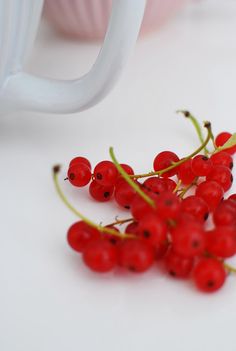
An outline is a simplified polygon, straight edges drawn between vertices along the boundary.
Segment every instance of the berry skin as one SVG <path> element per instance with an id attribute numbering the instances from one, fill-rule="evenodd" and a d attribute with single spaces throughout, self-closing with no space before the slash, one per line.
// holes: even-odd
<path id="1" fill-rule="evenodd" d="M 178 156 L 174 153 L 170 151 L 163 151 L 156 156 L 153 163 L 153 167 L 155 171 L 159 171 L 164 169 L 170 166 L 174 163 L 179 161 L 179 160 Z M 173 168 L 173 169 L 163 174 L 162 177 L 166 178 L 174 176 L 176 173 L 176 168 Z"/>
<path id="2" fill-rule="evenodd" d="M 77 187 L 82 187 L 86 185 L 90 182 L 91 178 L 91 172 L 88 166 L 84 163 L 80 163 L 70 166 L 67 173 L 68 179 L 69 180 L 71 184 Z"/>
<path id="3" fill-rule="evenodd" d="M 136 194 L 131 204 L 131 213 L 135 220 L 139 221 L 142 218 L 146 215 L 150 213 L 154 213 L 154 209 L 144 200 L 141 198 L 139 194 Z M 153 197 L 153 193 L 150 193 L 149 196 L 152 197 Z"/>
<path id="4" fill-rule="evenodd" d="M 125 209 L 130 209 L 132 202 L 136 194 L 136 191 L 124 180 L 120 180 L 118 184 L 117 184 L 115 188 L 114 197 L 117 203 L 122 207 L 127 208 Z"/>
<path id="5" fill-rule="evenodd" d="M 212 160 L 207 157 L 203 155 L 196 155 L 192 160 L 191 165 L 192 171 L 195 175 L 196 176 L 206 176 L 210 173 L 212 166 Z"/>
<path id="6" fill-rule="evenodd" d="M 229 200 L 235 201 L 236 203 L 236 194 L 233 194 L 229 196 Z"/>
<path id="7" fill-rule="evenodd" d="M 215 140 L 215 143 L 217 147 L 222 146 L 225 144 L 232 135 L 232 134 L 227 132 L 223 132 L 218 135 L 217 136 Z M 236 151 L 236 146 L 234 146 L 232 147 L 224 150 L 224 151 L 230 154 L 234 154 Z"/>
<path id="8" fill-rule="evenodd" d="M 203 253 L 205 248 L 205 234 L 203 229 L 201 225 L 197 223 L 193 222 L 188 222 L 181 225 L 177 225 L 171 233 L 172 239 L 172 246 L 174 251 L 178 254 L 184 257 L 193 257 L 199 255 Z"/>
<path id="9" fill-rule="evenodd" d="M 103 273 L 111 271 L 116 265 L 117 263 L 117 248 L 108 241 L 100 239 L 101 240 L 93 241 L 87 245 L 83 253 L 83 260 L 86 266 L 87 266 L 93 271 Z"/>
<path id="10" fill-rule="evenodd" d="M 147 242 L 154 247 L 158 248 L 165 243 L 164 242 L 167 240 L 167 226 L 164 221 L 154 214 L 148 214 L 140 220 L 138 227 L 138 232 L 141 239 Z"/>
<path id="11" fill-rule="evenodd" d="M 212 292 L 216 291 L 222 287 L 225 281 L 226 277 L 226 272 L 224 268 L 222 263 L 214 259 L 208 258 L 204 258 L 199 261 L 195 267 L 194 271 L 193 272 L 193 278 L 195 283 L 199 290 L 206 292 Z"/>
<path id="12" fill-rule="evenodd" d="M 165 182 L 167 189 L 167 191 L 169 191 L 173 192 L 176 187 L 177 184 L 176 183 L 174 180 L 167 178 L 165 178 Z"/>
<path id="13" fill-rule="evenodd" d="M 210 157 L 210 161 L 211 159 L 213 165 L 221 165 L 229 168 L 230 169 L 234 168 L 233 167 L 233 160 L 232 156 L 228 153 L 224 151 L 222 151 L 214 154 Z"/>
<path id="14" fill-rule="evenodd" d="M 167 191 L 162 193 L 157 197 L 156 202 L 156 211 L 159 216 L 164 220 L 176 220 L 178 217 L 180 213 L 181 209 L 181 204 L 180 200 L 177 195 L 169 191 Z"/>
<path id="15" fill-rule="evenodd" d="M 126 164 L 120 164 L 120 165 L 124 170 L 127 174 L 132 175 L 134 175 L 134 171 L 131 166 L 130 166 Z"/>
<path id="16" fill-rule="evenodd" d="M 170 275 L 174 277 L 183 278 L 187 278 L 190 274 L 193 268 L 194 262 L 193 258 L 189 258 L 183 257 L 177 254 L 172 250 L 170 250 L 167 255 L 166 255 L 164 260 L 165 266 Z"/>
<path id="17" fill-rule="evenodd" d="M 78 252 L 83 252 L 83 251 L 88 244 L 89 243 L 96 240 L 100 237 L 100 233 L 94 228 L 93 228 L 83 221 L 79 221 L 75 223 L 68 229 L 67 236 L 67 241 L 71 248 Z"/>
<path id="18" fill-rule="evenodd" d="M 213 211 L 219 204 L 223 198 L 224 193 L 223 189 L 217 182 L 213 181 L 204 181 L 197 186 L 196 192 L 196 196 L 203 198 L 207 204 L 210 210 Z"/>
<path id="19" fill-rule="evenodd" d="M 199 197 L 192 195 L 193 196 L 189 196 L 184 199 L 183 200 L 181 204 L 181 211 L 193 215 L 198 221 L 203 222 L 207 219 L 209 215 L 209 211 L 207 203 L 200 197 Z"/>
<path id="20" fill-rule="evenodd" d="M 206 234 L 207 241 L 206 246 L 208 252 L 216 256 L 221 258 L 225 258 L 232 257 L 236 252 L 236 230 L 234 227 L 230 226 L 219 226 L 214 229 Z"/>
<path id="21" fill-rule="evenodd" d="M 103 234 L 102 232 L 102 237 L 106 240 L 108 241 L 113 245 L 117 246 L 121 241 L 122 240 L 121 237 L 117 236 L 114 235 L 106 232 L 104 232 Z M 119 229 L 113 225 L 108 225 L 104 228 L 109 228 L 117 232 L 118 233 L 120 233 Z"/>
<path id="22" fill-rule="evenodd" d="M 229 168 L 224 166 L 218 165 L 214 165 L 210 173 L 206 178 L 206 180 L 210 180 L 215 181 L 220 185 L 221 185 L 225 192 L 230 189 L 231 185 L 232 187 L 233 178 L 232 174 Z"/>
<path id="23" fill-rule="evenodd" d="M 178 178 L 183 184 L 187 185 L 191 184 L 194 180 L 196 176 L 193 172 L 192 169 L 192 161 L 193 160 L 189 159 L 183 163 L 182 164 L 178 166 L 177 173 Z"/>
<path id="24" fill-rule="evenodd" d="M 108 201 L 112 198 L 114 190 L 114 186 L 103 186 L 99 184 L 98 184 L 95 180 L 90 183 L 89 190 L 90 195 L 96 200 L 100 202 L 104 202 Z"/>
<path id="25" fill-rule="evenodd" d="M 142 240 L 127 239 L 122 242 L 119 248 L 118 255 L 119 264 L 124 267 L 133 272 L 137 272 L 141 273 L 149 269 L 154 261 L 154 251 L 152 247 L 148 244 Z"/>
<path id="26" fill-rule="evenodd" d="M 176 183 L 171 179 L 167 178 L 163 178 L 154 176 L 155 177 L 150 177 L 145 180 L 143 184 L 143 187 L 149 191 L 151 191 L 158 195 L 163 192 L 166 191 L 173 191 L 176 187 Z"/>
<path id="27" fill-rule="evenodd" d="M 138 235 L 138 222 L 132 222 L 130 223 L 129 223 L 125 229 L 125 233 L 136 235 Z"/>
<path id="28" fill-rule="evenodd" d="M 218 225 L 232 225 L 236 224 L 236 207 L 231 200 L 223 200 L 216 209 L 213 214 L 213 219 L 215 224 Z"/>
<path id="29" fill-rule="evenodd" d="M 116 182 L 118 177 L 118 172 L 115 166 L 111 161 L 106 161 L 106 160 L 98 163 L 94 169 L 94 177 L 95 179 L 100 185 L 107 186 L 115 185 Z"/>
<path id="30" fill-rule="evenodd" d="M 80 157 L 76 157 L 71 160 L 69 166 L 70 167 L 74 165 L 80 164 L 81 163 L 86 164 L 89 168 L 91 171 L 91 165 L 90 161 L 87 158 L 79 156 Z"/>

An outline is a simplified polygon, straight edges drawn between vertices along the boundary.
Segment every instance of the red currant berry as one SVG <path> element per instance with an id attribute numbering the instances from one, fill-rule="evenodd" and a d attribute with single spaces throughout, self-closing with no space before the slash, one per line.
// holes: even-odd
<path id="1" fill-rule="evenodd" d="M 209 209 L 207 203 L 200 197 L 196 196 L 192 195 L 194 196 L 189 196 L 184 199 L 181 204 L 181 209 L 184 213 L 188 213 L 192 215 L 199 221 L 203 222 L 208 219 L 209 213 Z"/>
<path id="2" fill-rule="evenodd" d="M 67 233 L 67 241 L 71 248 L 78 252 L 83 252 L 84 248 L 85 249 L 86 245 L 92 241 L 97 240 L 100 236 L 100 235 L 99 231 L 94 228 L 93 228 L 83 221 L 79 221 L 75 223 L 69 228 L 69 229 Z"/>
<path id="3" fill-rule="evenodd" d="M 228 167 L 223 166 L 219 165 L 214 165 L 210 173 L 206 178 L 206 180 L 210 180 L 215 181 L 220 185 L 221 185 L 225 192 L 230 189 L 231 185 L 232 187 L 233 178 L 232 174 Z"/>
<path id="4" fill-rule="evenodd" d="M 154 210 L 146 201 L 141 198 L 139 194 L 136 194 L 131 204 L 131 212 L 134 219 L 138 221 L 146 215 L 154 212 Z M 153 195 L 150 192 L 149 196 Z"/>
<path id="5" fill-rule="evenodd" d="M 91 172 L 88 166 L 84 163 L 79 163 L 70 167 L 67 174 L 69 180 L 71 184 L 77 187 L 82 187 L 86 185 L 90 182 L 91 178 Z"/>
<path id="6" fill-rule="evenodd" d="M 103 233 L 102 234 L 103 238 L 108 241 L 113 245 L 118 245 L 121 241 L 122 240 L 121 237 L 105 232 Z M 108 225 L 104 227 L 107 228 L 108 228 L 113 230 L 117 232 L 118 233 L 120 233 L 119 229 L 113 225 Z"/>
<path id="7" fill-rule="evenodd" d="M 223 258 L 227 258 L 232 256 L 235 255 L 236 251 L 236 230 L 234 227 L 230 226 L 219 226 L 214 229 L 206 234 L 207 241 L 206 248 L 208 252 L 218 257 Z"/>
<path id="8" fill-rule="evenodd" d="M 196 192 L 196 196 L 203 198 L 211 211 L 215 209 L 219 204 L 223 198 L 224 193 L 223 189 L 217 182 L 213 181 L 204 181 L 197 186 Z"/>
<path id="9" fill-rule="evenodd" d="M 154 251 L 152 247 L 148 244 L 142 240 L 127 239 L 122 242 L 119 248 L 118 254 L 119 260 L 119 264 L 124 267 L 133 272 L 143 272 L 150 268 L 154 261 Z"/>
<path id="10" fill-rule="evenodd" d="M 231 225 L 236 224 L 236 205 L 234 208 L 232 201 L 230 200 L 223 200 L 216 209 L 213 214 L 213 219 L 215 224 L 218 225 Z"/>
<path id="11" fill-rule="evenodd" d="M 118 177 L 118 172 L 114 164 L 110 161 L 101 161 L 101 162 L 97 164 L 94 170 L 94 176 L 95 180 L 101 185 L 106 186 L 116 185 L 115 184 Z"/>
<path id="12" fill-rule="evenodd" d="M 156 193 L 157 195 L 167 190 L 167 186 L 165 181 L 166 179 L 154 176 L 146 179 L 143 184 L 143 187 L 149 191 Z"/>
<path id="13" fill-rule="evenodd" d="M 227 132 L 223 132 L 218 135 L 217 136 L 215 140 L 215 143 L 217 147 L 222 146 L 229 140 L 232 135 L 232 134 Z M 224 151 L 229 153 L 230 154 L 234 154 L 236 151 L 236 146 L 234 146 L 229 148 L 224 150 Z"/>
<path id="14" fill-rule="evenodd" d="M 185 278 L 187 278 L 190 274 L 193 268 L 194 262 L 193 258 L 189 257 L 182 257 L 172 250 L 170 250 L 166 256 L 164 262 L 165 262 L 165 266 L 170 275 L 174 277 Z"/>
<path id="15" fill-rule="evenodd" d="M 178 225 L 173 229 L 171 233 L 172 239 L 172 246 L 174 251 L 178 254 L 184 257 L 193 257 L 199 255 L 203 253 L 205 248 L 205 234 L 203 229 L 201 225 L 197 223 L 191 222 L 187 222 L 186 224 Z"/>
<path id="16" fill-rule="evenodd" d="M 233 194 L 229 196 L 229 199 L 236 202 L 236 194 Z"/>
<path id="17" fill-rule="evenodd" d="M 87 158 L 79 156 L 80 157 L 77 157 L 73 158 L 70 162 L 69 167 L 82 163 L 86 164 L 89 168 L 91 171 L 91 164 L 89 160 Z"/>
<path id="18" fill-rule="evenodd" d="M 123 169 L 128 175 L 134 175 L 134 171 L 131 166 L 130 166 L 126 164 L 120 164 L 120 165 Z"/>
<path id="19" fill-rule="evenodd" d="M 167 227 L 164 221 L 160 218 L 154 214 L 148 214 L 140 220 L 138 227 L 138 231 L 139 235 L 142 239 L 146 241 L 154 247 L 158 248 L 161 245 L 167 240 Z"/>
<path id="20" fill-rule="evenodd" d="M 195 267 L 193 274 L 193 278 L 196 285 L 201 291 L 208 292 L 213 292 L 221 288 L 223 285 L 225 281 L 226 277 L 226 272 L 224 268 L 222 263 L 214 259 L 208 258 L 204 258 L 199 261 Z"/>
<path id="21" fill-rule="evenodd" d="M 170 151 L 163 151 L 156 156 L 154 160 L 153 165 L 155 171 L 159 171 L 165 169 L 170 166 L 174 163 L 179 161 L 179 160 L 178 156 L 174 153 Z M 167 172 L 165 172 L 162 176 L 165 178 L 171 177 L 175 175 L 176 173 L 176 168 L 173 168 L 173 169 Z"/>
<path id="22" fill-rule="evenodd" d="M 161 193 L 158 197 L 156 201 L 156 211 L 159 216 L 164 220 L 176 220 L 178 217 L 180 213 L 181 209 L 181 204 L 180 200 L 177 195 L 169 191 L 168 191 Z"/>
<path id="23" fill-rule="evenodd" d="M 212 155 L 210 159 L 211 160 L 213 165 L 221 165 L 229 168 L 230 169 L 234 168 L 233 167 L 233 160 L 232 156 L 228 153 L 224 151 L 220 151 L 222 152 L 218 152 Z"/>
<path id="24" fill-rule="evenodd" d="M 138 222 L 132 222 L 130 223 L 129 223 L 125 229 L 125 233 L 136 235 L 138 235 Z"/>
<path id="25" fill-rule="evenodd" d="M 191 164 L 192 170 L 196 177 L 197 176 L 207 176 L 210 172 L 212 167 L 212 163 L 211 159 L 203 155 L 196 155 L 192 160 Z"/>
<path id="26" fill-rule="evenodd" d="M 191 167 L 192 161 L 190 158 L 189 160 L 187 160 L 183 163 L 178 166 L 177 173 L 178 178 L 183 184 L 187 185 L 191 184 L 194 180 L 196 176 L 193 172 Z"/>
<path id="27" fill-rule="evenodd" d="M 113 245 L 108 241 L 100 239 L 101 240 L 93 241 L 87 245 L 83 253 L 83 259 L 85 264 L 92 270 L 96 272 L 104 273 L 110 271 L 116 266 L 117 262 L 117 250 L 115 246 Z"/>
<path id="28" fill-rule="evenodd" d="M 89 190 L 90 195 L 96 200 L 100 202 L 104 202 L 109 201 L 112 197 L 114 190 L 114 186 L 103 186 L 99 184 L 98 184 L 95 180 L 90 183 Z"/>
<path id="29" fill-rule="evenodd" d="M 117 203 L 122 207 L 127 208 L 125 209 L 130 209 L 131 205 L 132 202 L 136 194 L 136 191 L 124 180 L 120 180 L 118 184 L 117 184 L 115 188 L 114 197 Z"/>
<path id="30" fill-rule="evenodd" d="M 165 182 L 167 189 L 165 190 L 173 192 L 175 189 L 177 184 L 176 183 L 174 180 L 167 178 L 165 178 Z"/>

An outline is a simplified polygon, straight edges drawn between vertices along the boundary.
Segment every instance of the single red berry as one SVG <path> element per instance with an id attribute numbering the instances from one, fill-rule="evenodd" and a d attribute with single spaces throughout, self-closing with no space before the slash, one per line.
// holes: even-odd
<path id="1" fill-rule="evenodd" d="M 68 228 L 67 237 L 67 241 L 71 248 L 78 252 L 83 252 L 83 251 L 88 244 L 92 241 L 97 240 L 100 236 L 100 235 L 99 231 L 94 228 L 93 228 L 83 221 L 79 221 L 70 226 L 69 230 Z"/>
<path id="2" fill-rule="evenodd" d="M 179 161 L 179 157 L 173 152 L 169 151 L 163 151 L 156 156 L 154 160 L 153 165 L 155 171 L 159 171 L 167 168 L 173 164 Z M 167 172 L 163 173 L 162 177 L 166 178 L 174 176 L 176 173 L 176 168 L 173 168 L 173 169 Z"/>
<path id="3" fill-rule="evenodd" d="M 183 163 L 178 166 L 177 172 L 177 176 L 178 178 L 183 184 L 188 185 L 192 183 L 196 177 L 197 176 L 193 173 L 191 165 L 192 164 L 192 160 L 190 158 Z"/>
<path id="4" fill-rule="evenodd" d="M 175 194 L 169 191 L 168 191 L 161 193 L 156 200 L 156 211 L 159 216 L 164 220 L 176 220 L 178 217 L 180 213 L 181 209 L 181 203 L 179 197 Z"/>
<path id="5" fill-rule="evenodd" d="M 199 255 L 203 253 L 205 248 L 205 234 L 203 229 L 201 225 L 197 223 L 193 222 L 188 222 L 181 225 L 177 225 L 171 232 L 173 250 L 178 254 L 184 257 L 193 257 Z"/>
<path id="6" fill-rule="evenodd" d="M 173 192 L 175 189 L 177 185 L 175 181 L 171 179 L 167 178 L 165 178 L 165 182 L 167 189 L 165 190 Z"/>
<path id="7" fill-rule="evenodd" d="M 221 288 L 223 285 L 225 281 L 226 277 L 226 272 L 223 266 L 223 264 L 215 259 L 208 258 L 204 258 L 199 261 L 195 267 L 193 274 L 193 278 L 196 285 L 201 291 L 208 292 L 213 292 Z"/>
<path id="8" fill-rule="evenodd" d="M 114 186 L 103 186 L 99 184 L 98 184 L 95 180 L 90 183 L 89 190 L 90 195 L 96 200 L 100 202 L 104 202 L 108 201 L 112 198 L 114 190 Z"/>
<path id="9" fill-rule="evenodd" d="M 128 175 L 134 175 L 134 171 L 131 166 L 130 166 L 126 164 L 120 164 L 120 165 Z"/>
<path id="10" fill-rule="evenodd" d="M 150 268 L 154 261 L 154 251 L 152 247 L 148 244 L 142 240 L 127 239 L 122 242 L 119 248 L 118 254 L 119 260 L 119 264 L 124 267 L 133 272 L 143 272 Z"/>
<path id="11" fill-rule="evenodd" d="M 122 207 L 127 208 L 125 209 L 130 209 L 132 202 L 136 194 L 136 191 L 124 180 L 120 180 L 118 184 L 117 184 L 115 188 L 114 197 L 117 203 Z"/>
<path id="12" fill-rule="evenodd" d="M 219 204 L 223 198 L 224 192 L 222 186 L 220 186 L 217 182 L 213 181 L 204 181 L 197 186 L 196 191 L 196 196 L 203 198 L 207 204 L 210 210 L 213 211 Z"/>
<path id="13" fill-rule="evenodd" d="M 225 192 L 231 188 L 233 181 L 233 176 L 229 168 L 224 166 L 218 165 L 214 165 L 211 171 L 206 178 L 206 180 L 216 181 L 219 185 L 221 185 Z"/>
<path id="14" fill-rule="evenodd" d="M 91 171 L 91 164 L 89 160 L 87 158 L 79 156 L 80 157 L 77 157 L 73 158 L 70 162 L 69 167 L 82 163 L 86 164 L 89 168 Z"/>
<path id="15" fill-rule="evenodd" d="M 207 176 L 210 172 L 212 167 L 212 163 L 211 159 L 203 155 L 196 155 L 192 160 L 191 164 L 192 170 L 196 177 L 197 176 Z"/>
<path id="16" fill-rule="evenodd" d="M 118 172 L 115 166 L 111 161 L 106 161 L 106 160 L 98 163 L 94 169 L 94 177 L 95 179 L 100 185 L 107 186 L 115 185 L 116 181 L 118 177 Z"/>
<path id="17" fill-rule="evenodd" d="M 181 204 L 181 211 L 185 213 L 188 213 L 192 215 L 198 220 L 202 222 L 203 222 L 208 219 L 209 213 L 209 209 L 207 204 L 203 198 L 193 195 L 191 196 L 189 196 L 184 199 L 183 200 Z"/>
<path id="18" fill-rule="evenodd" d="M 138 235 L 138 222 L 134 222 L 136 221 L 130 223 L 126 226 L 125 231 L 125 233 L 131 234 Z"/>
<path id="19" fill-rule="evenodd" d="M 211 160 L 213 165 L 220 165 L 228 167 L 230 169 L 234 168 L 233 167 L 233 160 L 232 156 L 228 153 L 224 151 L 220 151 L 222 152 L 218 152 L 212 155 L 211 154 L 210 160 Z"/>
<path id="20" fill-rule="evenodd" d="M 154 209 L 142 198 L 141 198 L 139 194 L 136 194 L 131 204 L 131 212 L 134 219 L 138 221 L 146 215 L 154 212 Z M 150 194 L 149 194 L 150 196 L 152 195 Z"/>
<path id="21" fill-rule="evenodd" d="M 102 233 L 102 237 L 106 240 L 108 241 L 113 245 L 118 245 L 121 241 L 123 239 L 119 236 L 117 236 L 113 234 L 107 232 L 103 232 L 105 233 Z M 117 232 L 118 235 L 120 232 L 118 228 L 113 225 L 108 225 L 104 227 L 107 228 L 108 228 L 113 230 Z"/>
<path id="22" fill-rule="evenodd" d="M 156 247 L 154 247 L 154 252 L 155 258 L 156 260 L 160 260 L 164 258 L 166 255 L 169 249 L 170 244 L 169 243 L 167 239 L 165 242 L 164 242 L 160 245 Z"/>
<path id="23" fill-rule="evenodd" d="M 207 238 L 206 248 L 208 252 L 216 256 L 221 258 L 225 258 L 232 257 L 236 252 L 236 228 L 232 226 L 218 226 L 214 229 L 206 233 L 206 240 Z"/>
<path id="24" fill-rule="evenodd" d="M 170 275 L 174 277 L 185 278 L 187 278 L 190 274 L 193 268 L 194 263 L 194 259 L 191 257 L 184 257 L 179 255 L 175 252 L 171 249 L 165 257 L 164 262 L 165 262 L 165 266 Z"/>
<path id="25" fill-rule="evenodd" d="M 108 241 L 100 239 L 101 240 L 93 241 L 87 245 L 83 253 L 83 259 L 85 264 L 93 271 L 103 273 L 110 271 L 116 266 L 117 262 L 117 248 Z"/>
<path id="26" fill-rule="evenodd" d="M 222 146 L 229 140 L 232 135 L 231 133 L 227 132 L 223 132 L 218 135 L 217 136 L 215 139 L 215 143 L 217 147 Z M 234 154 L 236 151 L 236 146 L 234 146 L 229 148 L 228 148 L 223 151 L 230 153 L 228 154 Z"/>
<path id="27" fill-rule="evenodd" d="M 90 182 L 91 178 L 91 172 L 88 166 L 84 163 L 80 163 L 70 166 L 67 173 L 68 179 L 69 180 L 71 184 L 77 187 L 82 187 L 86 185 Z"/>
<path id="28" fill-rule="evenodd" d="M 154 176 L 146 179 L 143 184 L 143 187 L 149 191 L 151 191 L 157 194 L 157 195 L 167 190 L 167 185 L 165 181 L 166 180 L 165 178 L 161 178 L 156 176 Z"/>
<path id="29" fill-rule="evenodd" d="M 167 239 L 167 226 L 165 222 L 155 214 L 147 214 L 146 216 L 139 220 L 138 231 L 140 237 L 154 247 L 159 248 Z"/>
<path id="30" fill-rule="evenodd" d="M 236 202 L 236 194 L 233 194 L 229 196 L 229 199 Z"/>
<path id="31" fill-rule="evenodd" d="M 216 209 L 213 214 L 213 219 L 215 224 L 218 225 L 231 225 L 236 224 L 236 206 L 234 206 L 232 201 L 230 200 L 223 200 Z"/>

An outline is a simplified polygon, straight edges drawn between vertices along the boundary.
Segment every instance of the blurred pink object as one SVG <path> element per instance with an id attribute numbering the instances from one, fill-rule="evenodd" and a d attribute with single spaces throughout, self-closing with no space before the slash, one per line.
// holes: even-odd
<path id="1" fill-rule="evenodd" d="M 105 34 L 111 10 L 112 0 L 45 0 L 44 12 L 46 17 L 57 30 L 63 34 L 71 37 L 94 40 L 103 38 Z M 154 30 L 160 26 L 179 9 L 182 5 L 189 0 L 147 0 L 147 4 L 141 30 L 141 34 Z"/>

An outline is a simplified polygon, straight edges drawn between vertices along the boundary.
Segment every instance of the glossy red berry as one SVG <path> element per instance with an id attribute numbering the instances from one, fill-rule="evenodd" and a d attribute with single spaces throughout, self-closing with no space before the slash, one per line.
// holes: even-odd
<path id="1" fill-rule="evenodd" d="M 163 151 L 156 156 L 153 163 L 153 167 L 155 171 L 159 171 L 165 169 L 170 166 L 174 163 L 179 161 L 179 159 L 177 155 L 173 152 L 169 151 Z M 164 173 L 162 176 L 165 178 L 171 177 L 175 175 L 176 173 L 176 168 L 173 168 L 173 169 L 169 171 Z"/>
<path id="2" fill-rule="evenodd" d="M 154 210 L 146 201 L 141 198 L 139 194 L 136 194 L 131 204 L 131 211 L 132 215 L 136 221 L 138 221 L 145 216 L 150 213 L 153 213 L 154 211 Z"/>
<path id="3" fill-rule="evenodd" d="M 103 273 L 110 271 L 116 266 L 117 262 L 117 251 L 116 246 L 113 245 L 108 241 L 100 239 L 100 240 L 90 242 L 86 247 L 83 253 L 83 260 L 86 265 L 87 266 L 93 271 Z"/>
<path id="4" fill-rule="evenodd" d="M 212 166 L 212 160 L 207 157 L 203 155 L 196 155 L 192 160 L 191 165 L 192 171 L 195 175 L 196 176 L 206 176 L 210 173 Z"/>
<path id="5" fill-rule="evenodd" d="M 143 184 L 143 187 L 149 191 L 151 191 L 157 194 L 159 194 L 167 190 L 167 185 L 165 181 L 166 180 L 165 178 L 161 178 L 156 176 L 154 176 L 146 179 Z"/>
<path id="6" fill-rule="evenodd" d="M 161 193 L 156 200 L 156 211 L 159 216 L 164 220 L 176 220 L 178 217 L 180 213 L 181 209 L 181 203 L 179 197 L 175 194 L 169 191 L 168 191 Z"/>
<path id="7" fill-rule="evenodd" d="M 142 240 L 144 240 L 150 244 L 154 247 L 159 248 L 167 239 L 167 226 L 166 224 L 161 218 L 154 214 L 148 214 L 139 221 L 138 230 L 139 235 Z"/>
<path id="8" fill-rule="evenodd" d="M 114 197 L 117 203 L 122 207 L 127 208 L 125 209 L 130 209 L 132 202 L 136 194 L 136 191 L 124 180 L 120 180 L 118 184 L 117 184 L 115 188 Z"/>
<path id="9" fill-rule="evenodd" d="M 175 189 L 177 184 L 176 183 L 173 179 L 165 178 L 165 182 L 167 189 L 165 190 L 173 192 Z"/>
<path id="10" fill-rule="evenodd" d="M 234 168 L 233 167 L 233 160 L 232 156 L 228 153 L 224 151 L 222 151 L 214 154 L 210 157 L 210 161 L 211 159 L 213 165 L 221 165 L 229 168 L 230 169 Z"/>
<path id="11" fill-rule="evenodd" d="M 217 182 L 213 181 L 204 181 L 197 186 L 196 191 L 196 196 L 203 198 L 207 204 L 210 210 L 213 211 L 219 204 L 223 198 L 224 192 L 223 188 Z"/>
<path id="12" fill-rule="evenodd" d="M 178 254 L 184 257 L 193 257 L 199 255 L 203 253 L 205 249 L 205 234 L 203 229 L 201 225 L 197 223 L 193 222 L 188 222 L 177 226 L 173 229 L 171 233 L 173 250 Z"/>
<path id="13" fill-rule="evenodd" d="M 119 248 L 118 254 L 119 260 L 119 264 L 124 267 L 133 272 L 143 272 L 150 268 L 154 261 L 154 251 L 152 247 L 148 244 L 142 240 L 127 239 L 122 242 Z"/>
<path id="14" fill-rule="evenodd" d="M 126 226 L 125 231 L 125 233 L 131 234 L 138 235 L 138 222 L 134 222 L 136 221 L 130 223 Z"/>
<path id="15" fill-rule="evenodd" d="M 108 201 L 112 198 L 114 191 L 114 186 L 103 186 L 99 184 L 98 184 L 95 180 L 90 183 L 89 190 L 90 195 L 96 200 L 100 202 L 104 202 Z"/>
<path id="16" fill-rule="evenodd" d="M 215 139 L 215 143 L 217 147 L 222 146 L 229 140 L 232 135 L 231 133 L 227 132 L 223 132 L 219 134 L 218 134 L 216 138 Z M 224 151 L 229 153 L 230 154 L 234 154 L 236 151 L 236 146 L 234 146 L 232 147 L 224 150 Z"/>
<path id="17" fill-rule="evenodd" d="M 94 228 L 93 228 L 83 221 L 79 221 L 75 223 L 68 229 L 67 236 L 67 241 L 71 248 L 78 252 L 83 252 L 83 251 L 88 244 L 92 241 L 97 240 L 100 236 L 100 235 L 99 231 Z"/>
<path id="18" fill-rule="evenodd" d="M 189 159 L 185 161 L 185 162 L 178 166 L 177 172 L 177 176 L 178 178 L 183 184 L 188 185 L 192 183 L 196 177 L 197 176 L 193 173 L 191 165 L 192 165 L 192 161 L 193 160 Z"/>
<path id="19" fill-rule="evenodd" d="M 190 274 L 193 268 L 194 263 L 194 259 L 191 257 L 184 257 L 179 255 L 175 252 L 172 250 L 170 250 L 167 255 L 166 255 L 164 260 L 165 266 L 169 274 L 174 277 L 183 278 L 187 278 Z"/>
<path id="20" fill-rule="evenodd" d="M 118 172 L 115 166 L 111 161 L 106 161 L 106 160 L 98 163 L 94 169 L 94 177 L 98 184 L 105 186 L 114 186 L 117 180 L 118 176 Z"/>
<path id="21" fill-rule="evenodd" d="M 120 165 L 124 170 L 127 174 L 132 175 L 134 175 L 134 171 L 132 167 L 127 164 L 120 164 Z"/>
<path id="22" fill-rule="evenodd" d="M 218 257 L 223 258 L 227 258 L 232 256 L 235 255 L 236 251 L 236 228 L 232 226 L 217 226 L 216 228 L 206 234 L 207 242 L 206 247 L 208 252 Z"/>
<path id="23" fill-rule="evenodd" d="M 214 259 L 208 258 L 204 258 L 199 261 L 195 267 L 193 274 L 193 278 L 196 285 L 201 291 L 208 292 L 212 292 L 216 291 L 222 287 L 225 281 L 226 277 L 226 272 L 224 268 L 222 263 Z"/>
<path id="24" fill-rule="evenodd" d="M 91 178 L 91 172 L 89 166 L 84 163 L 77 163 L 79 164 L 75 164 L 69 167 L 67 174 L 69 180 L 71 184 L 77 187 L 82 187 L 86 185 L 90 182 Z"/>
<path id="25" fill-rule="evenodd" d="M 203 222 L 208 219 L 209 213 L 209 209 L 207 204 L 203 198 L 193 195 L 191 196 L 189 196 L 184 199 L 183 200 L 181 204 L 181 212 L 187 213 L 192 215 L 194 216 L 196 220 Z"/>
<path id="26" fill-rule="evenodd" d="M 233 177 L 231 172 L 229 168 L 224 166 L 218 165 L 214 165 L 211 171 L 206 178 L 206 180 L 216 181 L 219 185 L 221 185 L 225 192 L 231 188 L 233 181 Z"/>
<path id="27" fill-rule="evenodd" d="M 229 196 L 229 199 L 236 202 L 236 194 L 233 194 Z"/>
<path id="28" fill-rule="evenodd" d="M 77 157 L 73 158 L 70 162 L 69 167 L 82 163 L 86 164 L 89 168 L 91 171 L 91 164 L 89 160 L 87 158 L 79 156 L 80 157 Z"/>
<path id="29" fill-rule="evenodd" d="M 216 209 L 213 214 L 213 219 L 215 224 L 218 225 L 236 225 L 236 206 L 234 206 L 232 200 L 223 200 Z"/>

